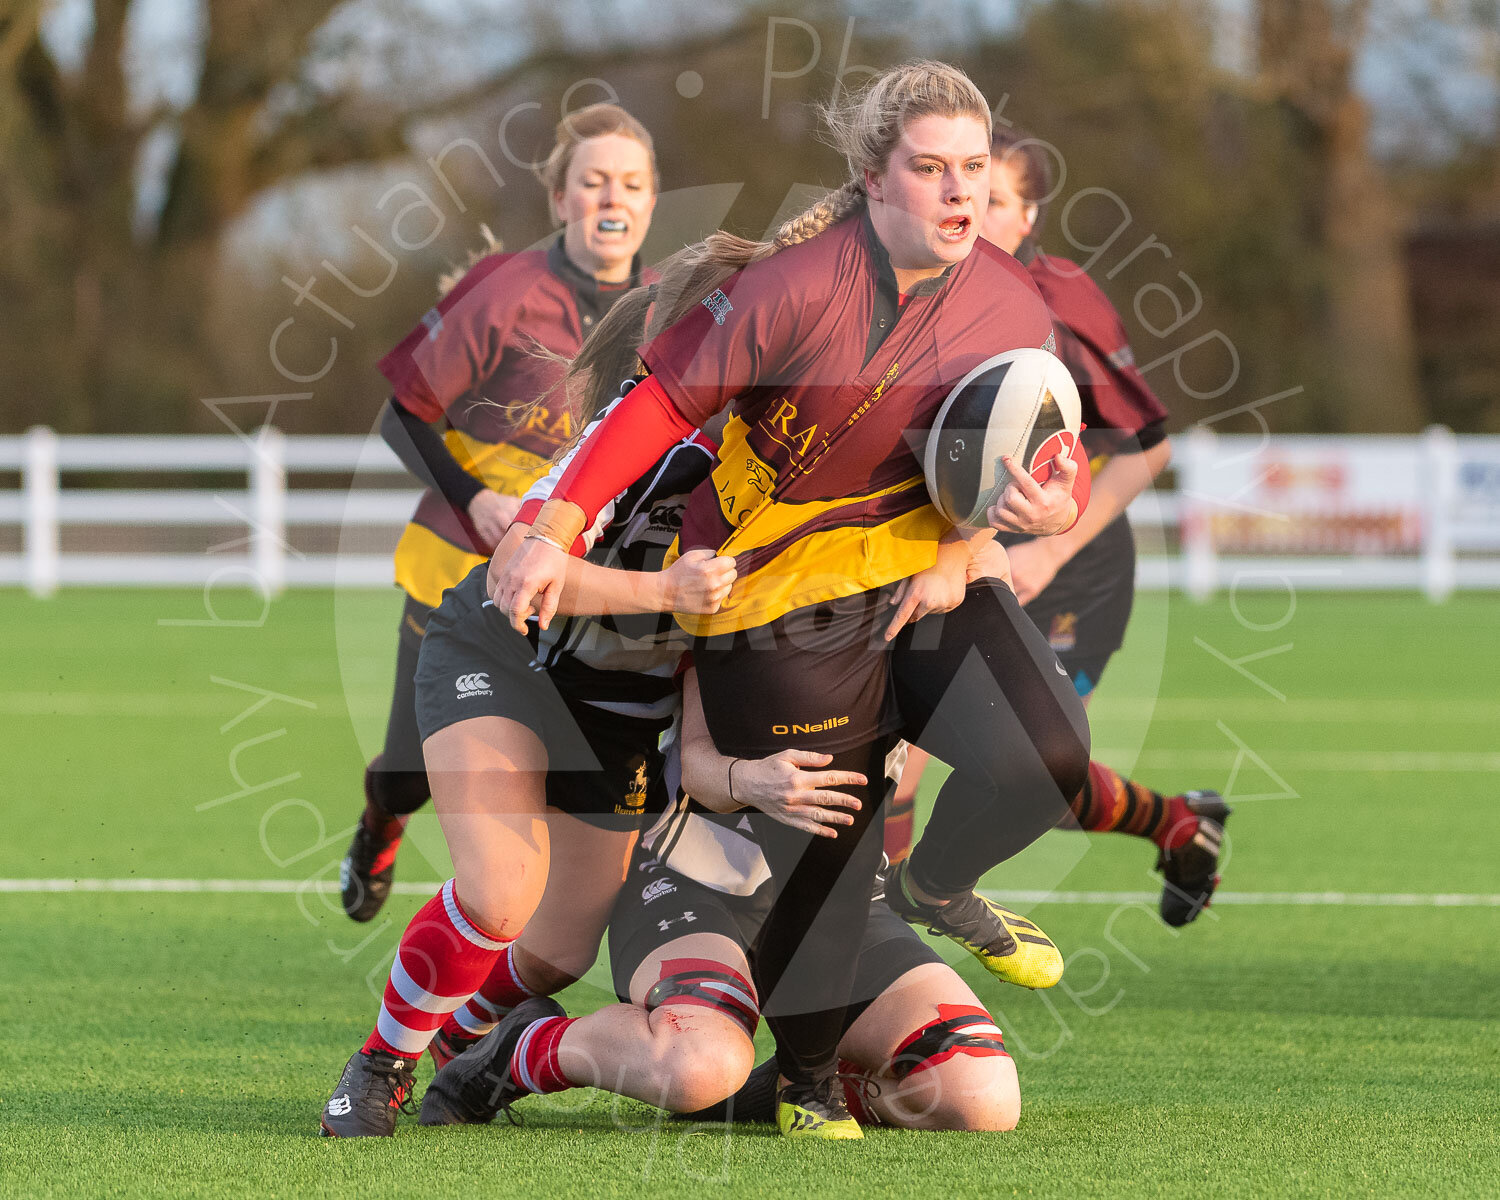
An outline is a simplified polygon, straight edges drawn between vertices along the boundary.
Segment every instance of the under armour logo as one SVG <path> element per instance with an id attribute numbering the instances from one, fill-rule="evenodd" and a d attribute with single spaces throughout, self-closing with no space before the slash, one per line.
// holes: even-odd
<path id="1" fill-rule="evenodd" d="M 455 684 L 458 699 L 474 696 L 488 696 L 492 694 L 487 673 L 483 672 L 477 672 L 456 677 Z"/>
<path id="2" fill-rule="evenodd" d="M 685 911 L 678 917 L 663 920 L 658 922 L 658 928 L 663 932 L 667 932 L 671 926 L 679 921 L 683 921 L 687 923 L 693 923 L 696 919 L 695 915 L 693 911 Z"/>

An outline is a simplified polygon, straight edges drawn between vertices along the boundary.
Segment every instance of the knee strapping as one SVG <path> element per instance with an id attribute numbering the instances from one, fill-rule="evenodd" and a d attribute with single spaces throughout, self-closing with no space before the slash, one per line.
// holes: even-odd
<path id="1" fill-rule="evenodd" d="M 936 1066 L 959 1054 L 981 1057 L 1006 1056 L 1001 1030 L 987 1011 L 976 1006 L 939 1004 L 939 1017 L 916 1030 L 899 1045 L 891 1061 L 890 1068 L 899 1080 L 904 1080 L 916 1072 Z"/>
<path id="2" fill-rule="evenodd" d="M 648 1013 L 666 1004 L 702 1006 L 724 1014 L 742 1028 L 752 1038 L 760 1017 L 758 1002 L 752 984 L 739 973 L 716 961 L 683 958 L 663 960 L 659 979 L 646 994 L 644 1006 Z"/>

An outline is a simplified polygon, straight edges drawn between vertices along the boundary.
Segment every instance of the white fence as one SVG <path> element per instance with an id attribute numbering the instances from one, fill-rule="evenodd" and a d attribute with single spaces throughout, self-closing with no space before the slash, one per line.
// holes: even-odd
<path id="1" fill-rule="evenodd" d="M 0 491 L 0 531 L 20 529 L 19 551 L 0 552 L 0 585 L 22 584 L 39 596 L 63 586 L 231 584 L 237 580 L 270 595 L 290 586 L 389 586 L 392 576 L 389 551 L 418 496 L 396 457 L 377 438 L 285 435 L 267 428 L 253 436 L 62 436 L 37 427 L 23 436 L 0 437 L 0 472 L 20 473 L 20 490 Z M 1199 427 L 1175 438 L 1176 491 L 1148 492 L 1130 507 L 1142 546 L 1137 579 L 1144 588 L 1178 587 L 1203 598 L 1220 588 L 1419 589 L 1439 601 L 1456 588 L 1500 588 L 1500 438 L 1458 437 L 1437 428 L 1420 437 L 1217 436 Z M 156 476 L 187 473 L 244 474 L 245 486 L 228 490 L 67 486 L 67 475 L 81 472 Z M 194 554 L 149 547 L 151 532 L 191 529 L 226 532 L 227 536 Z M 64 530 L 137 530 L 134 548 L 65 550 Z M 299 475 L 352 476 L 353 487 L 294 486 Z M 302 531 L 322 530 L 323 550 L 295 545 Z M 385 543 L 377 553 L 367 547 L 372 538 Z"/>

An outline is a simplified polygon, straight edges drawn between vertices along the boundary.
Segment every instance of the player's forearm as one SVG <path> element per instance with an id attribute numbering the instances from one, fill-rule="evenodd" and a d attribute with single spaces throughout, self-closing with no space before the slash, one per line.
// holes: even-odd
<path id="1" fill-rule="evenodd" d="M 579 558 L 570 558 L 558 611 L 561 615 L 618 615 L 672 612 L 673 602 L 665 572 L 637 572 L 605 567 Z"/>
<path id="2" fill-rule="evenodd" d="M 689 669 L 683 680 L 682 733 L 680 753 L 682 789 L 696 801 L 712 811 L 723 813 L 736 811 L 744 806 L 730 798 L 732 791 L 730 773 L 737 760 L 720 754 L 709 732 L 702 710 L 695 671 Z"/>
<path id="3" fill-rule="evenodd" d="M 1048 540 L 1064 562 L 1069 560 L 1117 519 L 1166 466 L 1171 456 L 1170 443 L 1164 440 L 1141 453 L 1113 455 L 1093 479 L 1089 503 L 1073 528 Z"/>
<path id="4" fill-rule="evenodd" d="M 672 611 L 673 598 L 665 572 L 638 572 L 606 567 L 576 557 L 570 559 L 557 610 L 559 616 L 593 616 L 643 614 Z M 506 560 L 524 538 L 531 526 L 518 521 L 513 524 L 494 556 L 501 570 Z"/>

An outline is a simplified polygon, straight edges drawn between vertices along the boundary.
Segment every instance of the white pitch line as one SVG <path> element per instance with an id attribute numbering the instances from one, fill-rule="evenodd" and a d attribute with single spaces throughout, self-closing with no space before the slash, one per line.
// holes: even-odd
<path id="1" fill-rule="evenodd" d="M 1196 723 L 1218 719 L 1231 722 L 1354 725 L 1411 724 L 1415 707 L 1428 724 L 1500 724 L 1500 704 L 1478 700 L 1460 701 L 1424 696 L 1405 701 L 1369 699 L 1294 697 L 1283 703 L 1272 698 L 1215 696 L 1185 697 L 1124 696 L 1103 690 L 1094 703 L 1094 714 L 1121 721 L 1148 711 L 1154 721 Z M 227 689 L 215 692 L 12 691 L 0 695 L 0 715 L 30 717 L 50 716 L 191 717 L 222 707 L 232 716 L 234 710 L 225 699 L 235 694 Z M 316 704 L 318 714 L 344 715 L 349 701 L 348 694 L 333 693 L 300 697 Z"/>
<path id="2" fill-rule="evenodd" d="M 1246 892 L 1218 891 L 1213 898 L 1213 905 L 1345 906 L 1356 907 L 1500 907 L 1500 894 L 1470 893 L 1433 894 L 1401 893 L 1299 892 Z M 1161 892 L 1107 891 L 1066 891 L 1060 892 L 985 890 L 980 894 L 997 901 L 1030 904 L 1112 904 L 1157 903 Z"/>
<path id="3" fill-rule="evenodd" d="M 1500 704 L 1480 699 L 1461 701 L 1425 696 L 1402 700 L 1296 697 L 1280 702 L 1271 697 L 1185 696 L 1162 697 L 1117 695 L 1108 691 L 1106 684 L 1097 695 L 1090 711 L 1124 719 L 1149 710 L 1154 720 L 1196 722 L 1218 719 L 1228 721 L 1354 724 L 1412 724 L 1414 710 L 1419 709 L 1421 718 L 1428 723 L 1477 723 L 1491 726 L 1500 721 Z"/>
<path id="4" fill-rule="evenodd" d="M 1500 752 L 1427 751 L 1303 751 L 1264 746 L 1257 751 L 1267 764 L 1279 771 L 1324 771 L 1355 774 L 1394 773 L 1500 773 Z M 1170 770 L 1211 770 L 1232 768 L 1237 752 L 1232 745 L 1220 750 L 1146 748 L 1137 753 L 1122 749 L 1096 746 L 1093 755 L 1103 762 L 1134 761 L 1137 767 Z"/>
<path id="5" fill-rule="evenodd" d="M 163 879 L 141 878 L 107 879 L 74 878 L 70 879 L 0 879 L 0 893 L 237 893 L 292 894 L 306 890 L 332 895 L 339 889 L 332 880 L 214 879 Z M 1214 905 L 1346 906 L 1359 907 L 1500 907 L 1500 894 L 1464 893 L 1245 892 L 1222 891 L 1215 894 Z M 1062 891 L 986 890 L 981 894 L 997 901 L 1026 904 L 1061 904 L 1076 905 L 1156 903 L 1159 892 L 1133 891 Z M 393 894 L 431 896 L 440 888 L 440 882 L 407 882 L 394 883 Z"/>
<path id="6" fill-rule="evenodd" d="M 216 693 L 187 693 L 177 694 L 122 692 L 11 692 L 0 696 L 0 715 L 22 717 L 71 717 L 166 718 L 198 717 L 222 711 L 227 719 L 245 707 L 244 694 L 227 689 Z M 347 705 L 343 696 L 317 696 L 305 699 L 314 706 L 303 714 L 317 717 L 347 717 Z"/>

